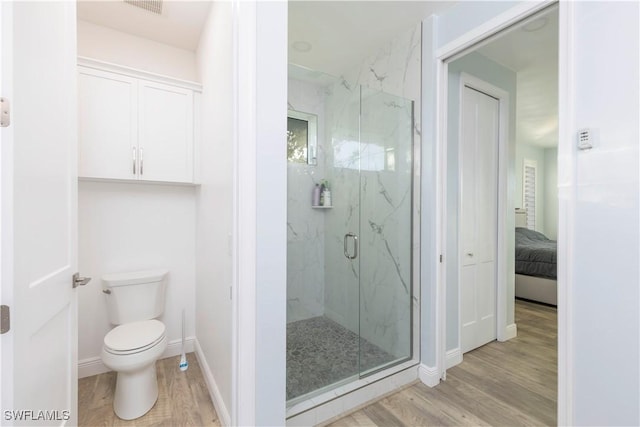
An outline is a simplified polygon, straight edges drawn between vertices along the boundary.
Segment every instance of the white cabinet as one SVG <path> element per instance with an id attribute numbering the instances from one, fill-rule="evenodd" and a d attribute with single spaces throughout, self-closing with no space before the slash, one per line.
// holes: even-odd
<path id="1" fill-rule="evenodd" d="M 79 177 L 93 179 L 110 179 L 186 183 L 194 183 L 194 88 L 185 85 L 167 83 L 133 74 L 129 74 L 80 65 L 79 73 Z"/>

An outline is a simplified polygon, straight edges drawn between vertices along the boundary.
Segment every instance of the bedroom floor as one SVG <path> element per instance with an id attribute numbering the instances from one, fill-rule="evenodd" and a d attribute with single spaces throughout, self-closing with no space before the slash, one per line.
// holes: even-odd
<path id="1" fill-rule="evenodd" d="M 197 360 L 194 353 L 188 353 L 187 358 L 189 366 L 187 371 L 181 372 L 178 368 L 180 356 L 163 359 L 156 362 L 158 379 L 159 397 L 153 408 L 144 416 L 134 420 L 126 421 L 119 419 L 114 413 L 112 408 L 116 379 L 115 371 L 80 379 L 78 386 L 78 426 L 85 426 L 217 426 L 221 425 L 212 403 Z"/>
<path id="2" fill-rule="evenodd" d="M 527 425 L 556 425 L 557 399 L 557 308 L 524 301 L 516 300 L 515 316 L 518 329 L 518 337 L 507 342 L 493 342 L 465 354 L 463 362 L 447 371 L 447 380 L 432 389 L 418 382 L 401 391 L 382 399 L 330 424 L 331 427 L 354 426 L 420 426 L 506 425 L 510 426 Z"/>

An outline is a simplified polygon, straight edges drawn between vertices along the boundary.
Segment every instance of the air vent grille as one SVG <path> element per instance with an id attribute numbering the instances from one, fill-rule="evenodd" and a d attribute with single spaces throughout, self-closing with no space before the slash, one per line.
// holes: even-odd
<path id="1" fill-rule="evenodd" d="M 163 0 L 124 0 L 124 2 L 131 5 L 145 10 L 156 14 L 161 15 L 162 14 Z"/>

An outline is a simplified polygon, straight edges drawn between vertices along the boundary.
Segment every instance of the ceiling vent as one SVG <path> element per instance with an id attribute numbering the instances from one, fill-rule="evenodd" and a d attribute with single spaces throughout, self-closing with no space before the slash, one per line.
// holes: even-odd
<path id="1" fill-rule="evenodd" d="M 158 15 L 161 15 L 162 13 L 163 0 L 124 0 L 124 2 L 133 6 L 140 8 Z"/>

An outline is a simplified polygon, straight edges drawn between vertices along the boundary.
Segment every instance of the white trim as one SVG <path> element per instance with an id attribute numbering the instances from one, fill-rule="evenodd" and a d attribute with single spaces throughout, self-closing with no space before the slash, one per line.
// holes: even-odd
<path id="1" fill-rule="evenodd" d="M 436 57 L 440 60 L 448 59 L 457 54 L 511 26 L 554 3 L 556 0 L 531 0 L 521 2 L 499 15 L 467 32 L 436 50 Z"/>
<path id="2" fill-rule="evenodd" d="M 418 370 L 418 376 L 421 382 L 429 387 L 434 387 L 438 385 L 440 381 L 440 370 L 436 367 L 429 367 L 423 364 L 420 364 Z"/>
<path id="3" fill-rule="evenodd" d="M 111 371 L 102 362 L 101 357 L 93 357 L 84 359 L 78 361 L 78 377 L 79 379 L 92 376 L 100 374 Z"/>
<path id="4" fill-rule="evenodd" d="M 447 110 L 446 101 L 448 97 L 448 74 L 439 72 L 442 71 L 438 67 L 435 72 L 436 86 L 436 117 L 434 121 L 436 125 L 435 134 L 435 182 L 436 195 L 435 200 L 436 204 L 435 231 L 434 236 L 436 244 L 436 256 L 443 257 L 442 263 L 434 259 L 436 275 L 436 288 L 434 294 L 436 302 L 435 309 L 436 356 L 435 360 L 438 379 L 446 380 L 446 368 L 445 364 L 446 356 L 446 290 L 447 272 L 446 245 L 447 230 L 446 199 L 447 153 L 447 145 L 439 142 L 447 137 Z M 434 34 L 438 31 L 439 20 L 434 18 Z M 423 383 L 429 385 L 428 381 Z"/>
<path id="5" fill-rule="evenodd" d="M 146 71 L 117 64 L 103 61 L 88 57 L 78 56 L 77 65 L 102 71 L 105 71 L 156 82 L 180 87 L 196 91 L 197 92 L 202 92 L 202 85 L 196 82 L 179 79 Z"/>
<path id="6" fill-rule="evenodd" d="M 198 340 L 194 340 L 195 353 L 209 392 L 210 397 L 214 406 L 219 419 L 223 426 L 231 426 L 231 418 L 218 387 L 212 372 L 207 362 Z"/>
<path id="7" fill-rule="evenodd" d="M 558 406 L 557 425 L 574 425 L 574 393 L 573 389 L 575 382 L 573 364 L 574 356 L 573 302 L 574 284 L 572 271 L 574 266 L 572 246 L 574 241 L 575 196 L 575 154 L 573 146 L 574 140 L 571 130 L 575 128 L 574 117 L 575 87 L 573 54 L 574 48 L 574 39 L 575 3 L 562 1 L 559 7 L 559 27 L 558 31 L 559 43 L 558 111 L 559 115 L 558 177 L 559 191 L 558 243 L 557 254 L 558 269 L 557 273 L 558 293 Z"/>
<path id="8" fill-rule="evenodd" d="M 463 89 L 467 87 L 477 90 L 497 99 L 499 103 L 499 131 L 497 151 L 498 159 L 497 196 L 497 233 L 495 237 L 497 242 L 496 259 L 496 282 L 495 286 L 496 298 L 496 336 L 499 341 L 506 341 L 507 315 L 507 278 L 508 274 L 507 257 L 507 225 L 506 216 L 512 212 L 507 207 L 509 143 L 509 93 L 474 76 L 463 72 L 460 76 L 459 104 L 462 112 L 463 98 Z M 458 214 L 458 236 L 457 234 L 458 248 L 458 295 L 461 294 L 462 245 L 461 228 L 462 215 Z M 460 132 L 457 145 L 459 162 L 458 179 L 458 211 L 460 212 L 462 194 L 459 190 L 462 183 L 462 171 L 464 166 L 462 162 L 462 141 Z M 462 319 L 461 304 L 459 297 L 458 314 L 458 344 L 462 346 L 461 339 Z M 444 64 L 448 74 L 448 64 Z M 462 126 L 462 120 L 459 120 L 459 125 Z M 444 100 L 446 106 L 449 100 Z"/>
<path id="9" fill-rule="evenodd" d="M 517 337 L 517 324 L 513 323 L 506 326 L 504 332 L 502 339 L 499 338 L 498 341 L 504 342 Z"/>
<path id="10" fill-rule="evenodd" d="M 256 407 L 256 256 L 256 214 L 257 192 L 256 126 L 257 114 L 255 103 L 256 96 L 257 16 L 257 0 L 234 0 L 233 5 L 234 117 L 234 144 L 233 161 L 234 167 L 233 202 L 233 232 L 232 309 L 233 313 L 232 324 L 232 392 L 231 425 L 255 425 Z"/>
<path id="11" fill-rule="evenodd" d="M 453 349 L 446 352 L 446 368 L 449 369 L 459 364 L 463 361 L 463 355 L 460 347 Z"/>
<path id="12" fill-rule="evenodd" d="M 78 378 L 83 378 L 112 371 L 104 365 L 100 356 L 96 357 L 92 357 L 83 359 L 78 361 Z M 158 360 L 164 359 L 180 355 L 182 350 L 181 345 L 181 339 L 177 339 L 169 342 L 166 349 Z M 194 351 L 194 344 L 196 340 L 195 337 L 187 337 L 185 340 L 185 353 L 190 353 Z"/>

